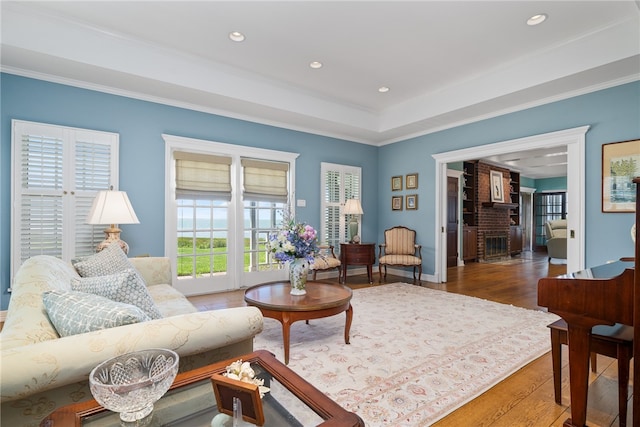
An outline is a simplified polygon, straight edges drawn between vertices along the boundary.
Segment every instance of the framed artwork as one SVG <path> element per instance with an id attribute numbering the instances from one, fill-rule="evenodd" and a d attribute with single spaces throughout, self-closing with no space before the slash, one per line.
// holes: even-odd
<path id="1" fill-rule="evenodd" d="M 490 171 L 491 196 L 491 201 L 493 202 L 504 203 L 503 175 L 501 171 Z"/>
<path id="2" fill-rule="evenodd" d="M 402 210 L 403 208 L 403 196 L 392 196 L 392 210 L 396 211 L 398 210 Z"/>
<path id="3" fill-rule="evenodd" d="M 403 189 L 402 178 L 402 176 L 393 176 L 391 179 L 391 187 L 392 191 L 399 191 Z"/>
<path id="4" fill-rule="evenodd" d="M 419 195 L 416 194 L 412 195 L 407 195 L 406 198 L 406 209 L 409 210 L 417 210 L 418 208 L 418 196 Z"/>
<path id="5" fill-rule="evenodd" d="M 232 379 L 220 374 L 213 374 L 211 378 L 217 405 L 219 412 L 232 416 L 234 413 L 234 399 L 238 398 L 241 404 L 243 420 L 260 426 L 264 425 L 264 414 L 258 386 L 254 384 Z"/>
<path id="6" fill-rule="evenodd" d="M 416 173 L 412 174 L 407 174 L 406 177 L 406 189 L 417 189 L 418 187 L 418 175 L 419 174 Z"/>
<path id="7" fill-rule="evenodd" d="M 602 146 L 602 212 L 608 213 L 617 212 L 635 212 L 636 192 L 635 186 L 632 178 L 640 176 L 640 139 L 621 142 L 604 144 Z"/>

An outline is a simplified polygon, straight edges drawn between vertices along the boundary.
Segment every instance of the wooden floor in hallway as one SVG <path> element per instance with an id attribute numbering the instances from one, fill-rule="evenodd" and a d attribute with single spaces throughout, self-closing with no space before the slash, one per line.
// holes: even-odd
<path id="1" fill-rule="evenodd" d="M 481 426 L 504 427 L 532 426 L 539 427 L 560 427 L 570 415 L 570 404 L 566 346 L 563 350 L 562 393 L 562 405 L 556 404 L 554 400 L 551 353 L 543 355 L 486 392 L 436 423 L 434 427 L 477 427 Z M 551 277 L 566 273 L 566 265 L 549 264 L 546 254 L 526 252 L 510 260 L 488 263 L 468 263 L 464 266 L 450 268 L 447 273 L 449 281 L 439 284 L 422 281 L 421 286 L 480 298 L 530 309 L 542 309 L 537 304 L 537 282 L 540 277 Z M 590 375 L 587 423 L 590 427 L 619 426 L 617 379 L 617 360 L 599 355 L 597 363 L 597 372 Z M 226 308 L 245 305 L 243 300 L 244 290 L 189 297 L 191 301 L 201 310 Z M 412 283 L 412 278 L 390 275 L 381 281 L 376 271 L 373 284 L 369 284 L 366 274 L 353 274 L 347 276 L 347 285 L 354 289 L 371 286 L 381 286 L 385 283 L 402 282 Z M 627 425 L 632 426 L 631 401 L 632 371 L 629 395 L 629 412 L 627 416 Z M 322 281 L 337 283 L 337 278 L 322 279 Z"/>

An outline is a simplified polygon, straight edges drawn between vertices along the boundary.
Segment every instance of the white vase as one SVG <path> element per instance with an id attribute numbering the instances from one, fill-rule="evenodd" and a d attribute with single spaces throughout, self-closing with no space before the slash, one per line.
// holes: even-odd
<path id="1" fill-rule="evenodd" d="M 296 258 L 289 262 L 289 277 L 291 285 L 291 289 L 290 293 L 293 295 L 302 295 L 306 294 L 306 286 L 307 278 L 309 271 L 310 262 L 305 258 Z"/>

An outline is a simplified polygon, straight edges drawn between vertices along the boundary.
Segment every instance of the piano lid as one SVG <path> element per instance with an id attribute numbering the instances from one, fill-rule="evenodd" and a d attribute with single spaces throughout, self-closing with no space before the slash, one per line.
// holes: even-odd
<path id="1" fill-rule="evenodd" d="M 619 275 L 629 268 L 634 269 L 634 261 L 615 261 L 613 262 L 601 265 L 565 275 L 557 276 L 560 278 L 589 279 L 589 278 L 596 279 L 610 279 Z"/>

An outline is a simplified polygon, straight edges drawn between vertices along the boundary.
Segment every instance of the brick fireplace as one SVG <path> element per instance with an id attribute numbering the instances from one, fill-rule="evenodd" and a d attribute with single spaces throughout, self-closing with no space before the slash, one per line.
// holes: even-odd
<path id="1" fill-rule="evenodd" d="M 477 204 L 478 214 L 477 218 L 478 234 L 477 238 L 478 260 L 483 261 L 492 261 L 498 259 L 509 257 L 510 215 L 509 205 L 491 204 L 491 196 L 490 171 L 500 171 L 503 175 L 503 186 L 505 193 L 506 200 L 509 196 L 510 180 L 510 170 L 483 163 L 478 161 L 478 184 L 477 193 L 478 197 Z"/>

